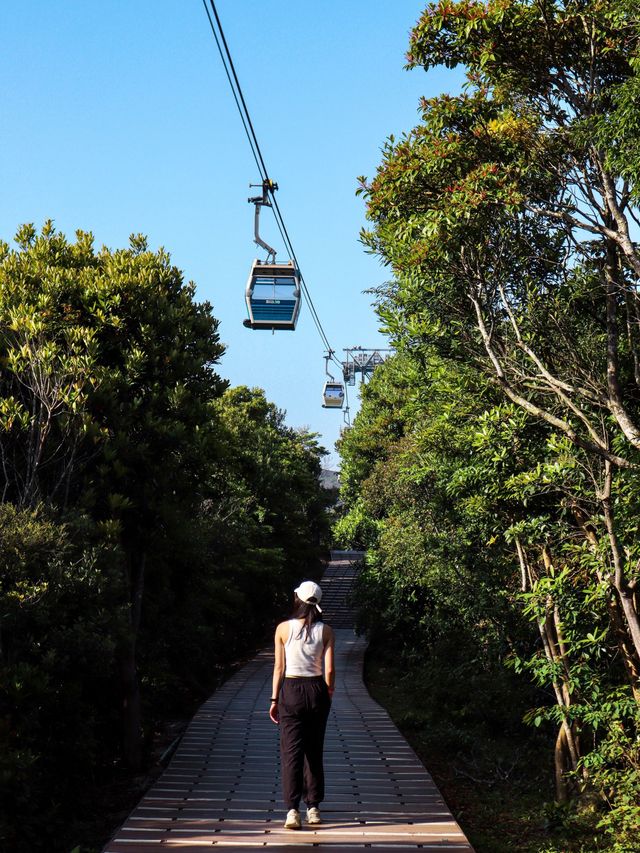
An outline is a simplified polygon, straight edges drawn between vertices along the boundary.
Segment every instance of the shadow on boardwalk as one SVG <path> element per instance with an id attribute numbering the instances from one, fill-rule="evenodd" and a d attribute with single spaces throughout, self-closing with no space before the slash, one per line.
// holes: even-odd
<path id="1" fill-rule="evenodd" d="M 271 853 L 280 848 L 288 853 L 312 847 L 339 853 L 373 846 L 379 853 L 405 847 L 427 851 L 452 850 L 474 852 L 427 772 L 385 711 L 369 697 L 362 680 L 362 665 L 366 642 L 354 634 L 347 600 L 360 554 L 334 551 L 322 581 L 324 616 L 336 631 L 336 688 L 325 743 L 326 799 L 322 806 L 323 825 L 285 832 L 281 798 L 277 727 L 268 718 L 273 656 L 270 650 L 260 653 L 225 684 L 201 708 L 189 726 L 170 765 L 106 846 L 103 853 L 159 853 L 166 850 L 201 851 L 209 847 L 226 848 L 232 853 L 267 847 Z"/>

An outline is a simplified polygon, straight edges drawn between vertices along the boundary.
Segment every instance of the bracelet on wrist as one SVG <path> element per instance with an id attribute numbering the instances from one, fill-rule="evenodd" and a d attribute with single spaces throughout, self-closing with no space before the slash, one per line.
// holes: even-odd
<path id="1" fill-rule="evenodd" d="M 278 699 L 276 698 L 271 698 L 270 701 L 273 704 L 278 704 Z"/>

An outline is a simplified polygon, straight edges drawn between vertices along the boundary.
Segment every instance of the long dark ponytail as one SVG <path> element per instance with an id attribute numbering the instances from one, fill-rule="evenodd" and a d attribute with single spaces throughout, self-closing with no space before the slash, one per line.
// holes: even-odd
<path id="1" fill-rule="evenodd" d="M 291 619 L 305 619 L 297 638 L 301 638 L 303 631 L 306 631 L 305 638 L 307 642 L 311 637 L 311 628 L 316 622 L 321 621 L 321 616 L 316 606 L 316 601 L 314 597 L 310 598 L 308 602 L 302 601 L 294 592 L 294 605 Z"/>

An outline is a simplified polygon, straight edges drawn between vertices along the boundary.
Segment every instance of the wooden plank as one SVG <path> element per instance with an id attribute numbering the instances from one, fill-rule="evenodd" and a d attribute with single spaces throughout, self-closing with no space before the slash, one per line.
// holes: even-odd
<path id="1" fill-rule="evenodd" d="M 133 842 L 114 842 L 105 849 L 104 853 L 165 853 L 169 849 L 180 850 L 180 853 L 200 853 L 204 849 L 223 851 L 230 853 L 254 853 L 258 848 L 271 853 L 311 853 L 315 851 L 330 853 L 354 853 L 361 850 L 370 849 L 380 853 L 397 853 L 403 851 L 420 850 L 424 853 L 441 853 L 448 850 L 463 853 L 473 853 L 471 846 L 467 843 L 444 841 L 420 845 L 375 843 L 366 848 L 356 843 L 335 844 L 317 843 L 304 844 L 291 842 L 286 844 L 268 841 L 258 844 L 248 845 L 244 842 L 217 842 L 206 839 L 197 840 L 185 839 L 164 844 Z"/>

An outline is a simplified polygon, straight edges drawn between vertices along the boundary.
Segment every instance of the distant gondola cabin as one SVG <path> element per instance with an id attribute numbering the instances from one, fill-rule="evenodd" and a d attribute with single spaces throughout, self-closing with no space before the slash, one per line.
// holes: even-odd
<path id="1" fill-rule="evenodd" d="M 323 390 L 323 407 L 328 408 L 342 408 L 343 404 L 344 404 L 345 394 L 344 386 L 340 383 L 333 381 L 326 381 Z"/>

